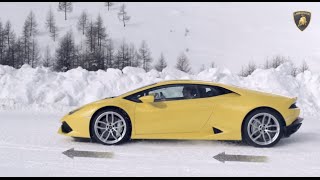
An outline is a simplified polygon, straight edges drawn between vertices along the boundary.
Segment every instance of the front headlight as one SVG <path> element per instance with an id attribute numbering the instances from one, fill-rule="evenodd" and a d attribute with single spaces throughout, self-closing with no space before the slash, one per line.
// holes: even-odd
<path id="1" fill-rule="evenodd" d="M 70 111 L 68 115 L 72 115 L 73 114 L 83 108 L 79 108 L 77 109 L 76 109 L 72 111 Z"/>
<path id="2" fill-rule="evenodd" d="M 290 106 L 289 109 L 294 109 L 298 108 L 296 104 L 296 102 Z"/>

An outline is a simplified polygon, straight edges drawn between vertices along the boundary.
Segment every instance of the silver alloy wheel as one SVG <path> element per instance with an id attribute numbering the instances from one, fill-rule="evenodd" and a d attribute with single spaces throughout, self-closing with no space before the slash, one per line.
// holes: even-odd
<path id="1" fill-rule="evenodd" d="M 102 113 L 97 119 L 95 122 L 94 127 L 95 135 L 103 142 L 107 144 L 114 144 L 122 140 L 125 135 L 127 129 L 125 121 L 123 117 L 119 114 L 115 112 L 110 111 L 108 112 Z"/>
<path id="2" fill-rule="evenodd" d="M 247 131 L 250 138 L 253 142 L 259 145 L 268 145 L 276 141 L 279 136 L 280 132 L 280 125 L 277 119 L 272 115 L 268 113 L 259 113 L 257 114 L 251 118 L 248 124 Z"/>

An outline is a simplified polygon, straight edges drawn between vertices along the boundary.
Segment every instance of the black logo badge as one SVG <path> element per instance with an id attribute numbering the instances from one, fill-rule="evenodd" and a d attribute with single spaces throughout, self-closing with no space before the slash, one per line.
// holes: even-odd
<path id="1" fill-rule="evenodd" d="M 310 22 L 311 18 L 311 13 L 306 11 L 298 11 L 293 13 L 295 23 L 297 26 L 301 31 L 305 30 L 308 26 Z"/>

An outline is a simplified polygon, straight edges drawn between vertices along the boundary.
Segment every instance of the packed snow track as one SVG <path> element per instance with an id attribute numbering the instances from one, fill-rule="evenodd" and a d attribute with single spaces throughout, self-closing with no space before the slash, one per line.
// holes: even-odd
<path id="1" fill-rule="evenodd" d="M 287 139 L 282 139 L 279 144 L 272 148 L 256 148 L 237 142 L 212 141 L 136 140 L 117 146 L 105 146 L 85 140 L 78 140 L 58 135 L 57 130 L 60 125 L 59 120 L 63 114 L 62 112 L 16 111 L 1 111 L 0 142 L 0 176 L 290 176 L 320 176 L 320 127 L 319 119 L 305 117 L 305 121 L 299 131 Z M 265 163 L 227 162 L 223 163 L 216 160 L 212 157 L 222 152 L 226 152 L 227 154 L 248 155 L 267 156 L 269 160 Z M 71 159 L 62 153 L 71 148 L 82 151 L 109 152 L 114 154 L 112 158 L 77 158 Z"/>

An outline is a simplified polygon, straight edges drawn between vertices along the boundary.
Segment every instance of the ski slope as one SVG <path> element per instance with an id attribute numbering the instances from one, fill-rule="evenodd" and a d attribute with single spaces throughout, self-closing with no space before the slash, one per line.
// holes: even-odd
<path id="1" fill-rule="evenodd" d="M 72 29 L 76 42 L 80 43 L 85 38 L 76 28 L 78 18 L 83 10 L 87 11 L 94 22 L 99 14 L 102 16 L 109 35 L 118 45 L 124 38 L 128 43 L 134 43 L 138 48 L 143 40 L 147 41 L 155 61 L 160 57 L 160 53 L 163 52 L 168 62 L 172 68 L 181 52 L 185 52 L 192 64 L 194 73 L 198 73 L 201 64 L 209 65 L 213 60 L 219 67 L 225 67 L 236 73 L 240 71 L 242 66 L 253 60 L 257 64 L 263 64 L 266 59 L 278 55 L 288 57 L 299 66 L 304 59 L 309 64 L 312 70 L 316 72 L 320 71 L 319 60 L 320 56 L 319 51 L 320 45 L 318 41 L 320 28 L 317 24 L 319 21 L 320 3 L 239 3 L 181 2 L 126 2 L 128 14 L 132 18 L 125 29 L 118 19 L 117 14 L 121 3 L 116 2 L 109 12 L 102 2 L 73 2 L 73 11 L 68 14 L 68 20 L 64 21 L 64 12 L 57 12 L 58 2 L 0 2 L 0 18 L 3 23 L 10 20 L 17 35 L 21 35 L 24 22 L 31 10 L 35 13 L 39 31 L 38 40 L 41 48 L 45 48 L 48 44 L 53 53 L 58 43 L 51 40 L 45 27 L 45 20 L 50 7 L 54 10 L 60 38 Z M 311 11 L 312 15 L 309 27 L 303 33 L 297 28 L 293 20 L 293 12 L 299 10 Z M 186 30 L 189 31 L 186 36 Z"/>

